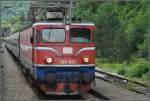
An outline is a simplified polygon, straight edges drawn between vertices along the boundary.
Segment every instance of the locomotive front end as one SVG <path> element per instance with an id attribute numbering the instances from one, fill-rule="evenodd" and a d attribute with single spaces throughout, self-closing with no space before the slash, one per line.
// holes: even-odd
<path id="1" fill-rule="evenodd" d="M 38 83 L 38 84 L 43 91 L 47 94 L 67 95 L 76 94 L 80 94 L 81 92 L 85 92 L 89 90 L 91 88 L 91 84 L 95 79 L 95 53 L 94 36 L 93 34 L 95 27 L 93 23 L 73 23 L 69 25 L 65 25 L 64 23 L 37 23 L 33 25 L 34 29 L 33 56 L 33 60 L 32 58 L 35 73 L 34 77 Z"/>

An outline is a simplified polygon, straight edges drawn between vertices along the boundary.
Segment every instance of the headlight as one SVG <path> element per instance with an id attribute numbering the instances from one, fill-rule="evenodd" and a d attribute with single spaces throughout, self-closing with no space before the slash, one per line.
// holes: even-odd
<path id="1" fill-rule="evenodd" d="M 54 60 L 50 57 L 47 57 L 45 61 L 47 64 L 51 64 L 53 61 Z"/>
<path id="2" fill-rule="evenodd" d="M 89 62 L 89 58 L 88 57 L 84 57 L 83 59 L 84 63 L 88 63 Z"/>

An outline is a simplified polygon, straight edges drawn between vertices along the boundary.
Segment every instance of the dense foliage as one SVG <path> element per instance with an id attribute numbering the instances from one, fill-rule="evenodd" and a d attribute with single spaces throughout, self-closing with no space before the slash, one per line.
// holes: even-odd
<path id="1" fill-rule="evenodd" d="M 30 5 L 29 7 L 29 4 L 25 4 L 27 5 L 23 4 L 27 2 L 23 2 L 23 3 L 20 1 L 19 0 L 16 4 L 16 1 L 8 1 L 4 2 L 4 0 L 1 5 L 2 5 L 1 10 L 1 20 L 2 32 L 3 36 L 7 36 L 16 32 L 23 30 L 28 24 L 25 18 L 29 9 Z"/>
<path id="2" fill-rule="evenodd" d="M 148 7 L 146 2 L 145 1 L 129 2 L 113 2 L 115 1 L 101 2 L 99 3 L 91 1 L 83 0 L 78 0 L 78 2 L 76 2 L 76 5 L 74 14 L 76 18 L 80 18 L 88 19 L 91 17 L 95 23 L 97 28 L 95 35 L 95 40 L 97 47 L 97 56 L 102 58 L 106 58 L 110 61 L 118 61 L 123 62 L 121 61 L 128 60 L 128 61 L 133 57 L 138 57 L 147 58 L 148 56 Z"/>

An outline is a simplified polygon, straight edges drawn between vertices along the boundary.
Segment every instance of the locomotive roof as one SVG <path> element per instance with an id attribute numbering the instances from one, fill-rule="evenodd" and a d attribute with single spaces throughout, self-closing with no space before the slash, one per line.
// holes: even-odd
<path id="1" fill-rule="evenodd" d="M 34 23 L 33 26 L 42 25 L 66 25 L 62 22 L 37 22 L 39 23 Z M 88 26 L 95 26 L 95 24 L 91 22 L 72 22 L 71 25 L 75 25 Z"/>

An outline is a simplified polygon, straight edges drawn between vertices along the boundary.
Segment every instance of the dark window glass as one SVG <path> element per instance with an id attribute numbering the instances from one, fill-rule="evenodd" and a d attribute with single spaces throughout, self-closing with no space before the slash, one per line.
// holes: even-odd
<path id="1" fill-rule="evenodd" d="M 64 42 L 65 40 L 65 30 L 63 29 L 43 29 L 42 32 L 42 41 L 45 42 Z"/>
<path id="2" fill-rule="evenodd" d="M 73 43 L 90 43 L 91 39 L 90 38 L 90 30 L 89 29 L 81 28 L 72 28 L 70 31 L 70 42 Z"/>
<path id="3" fill-rule="evenodd" d="M 36 30 L 35 32 L 35 36 L 34 41 L 35 43 L 39 43 L 40 41 L 40 30 Z M 32 36 L 32 35 L 31 34 L 31 36 Z"/>

